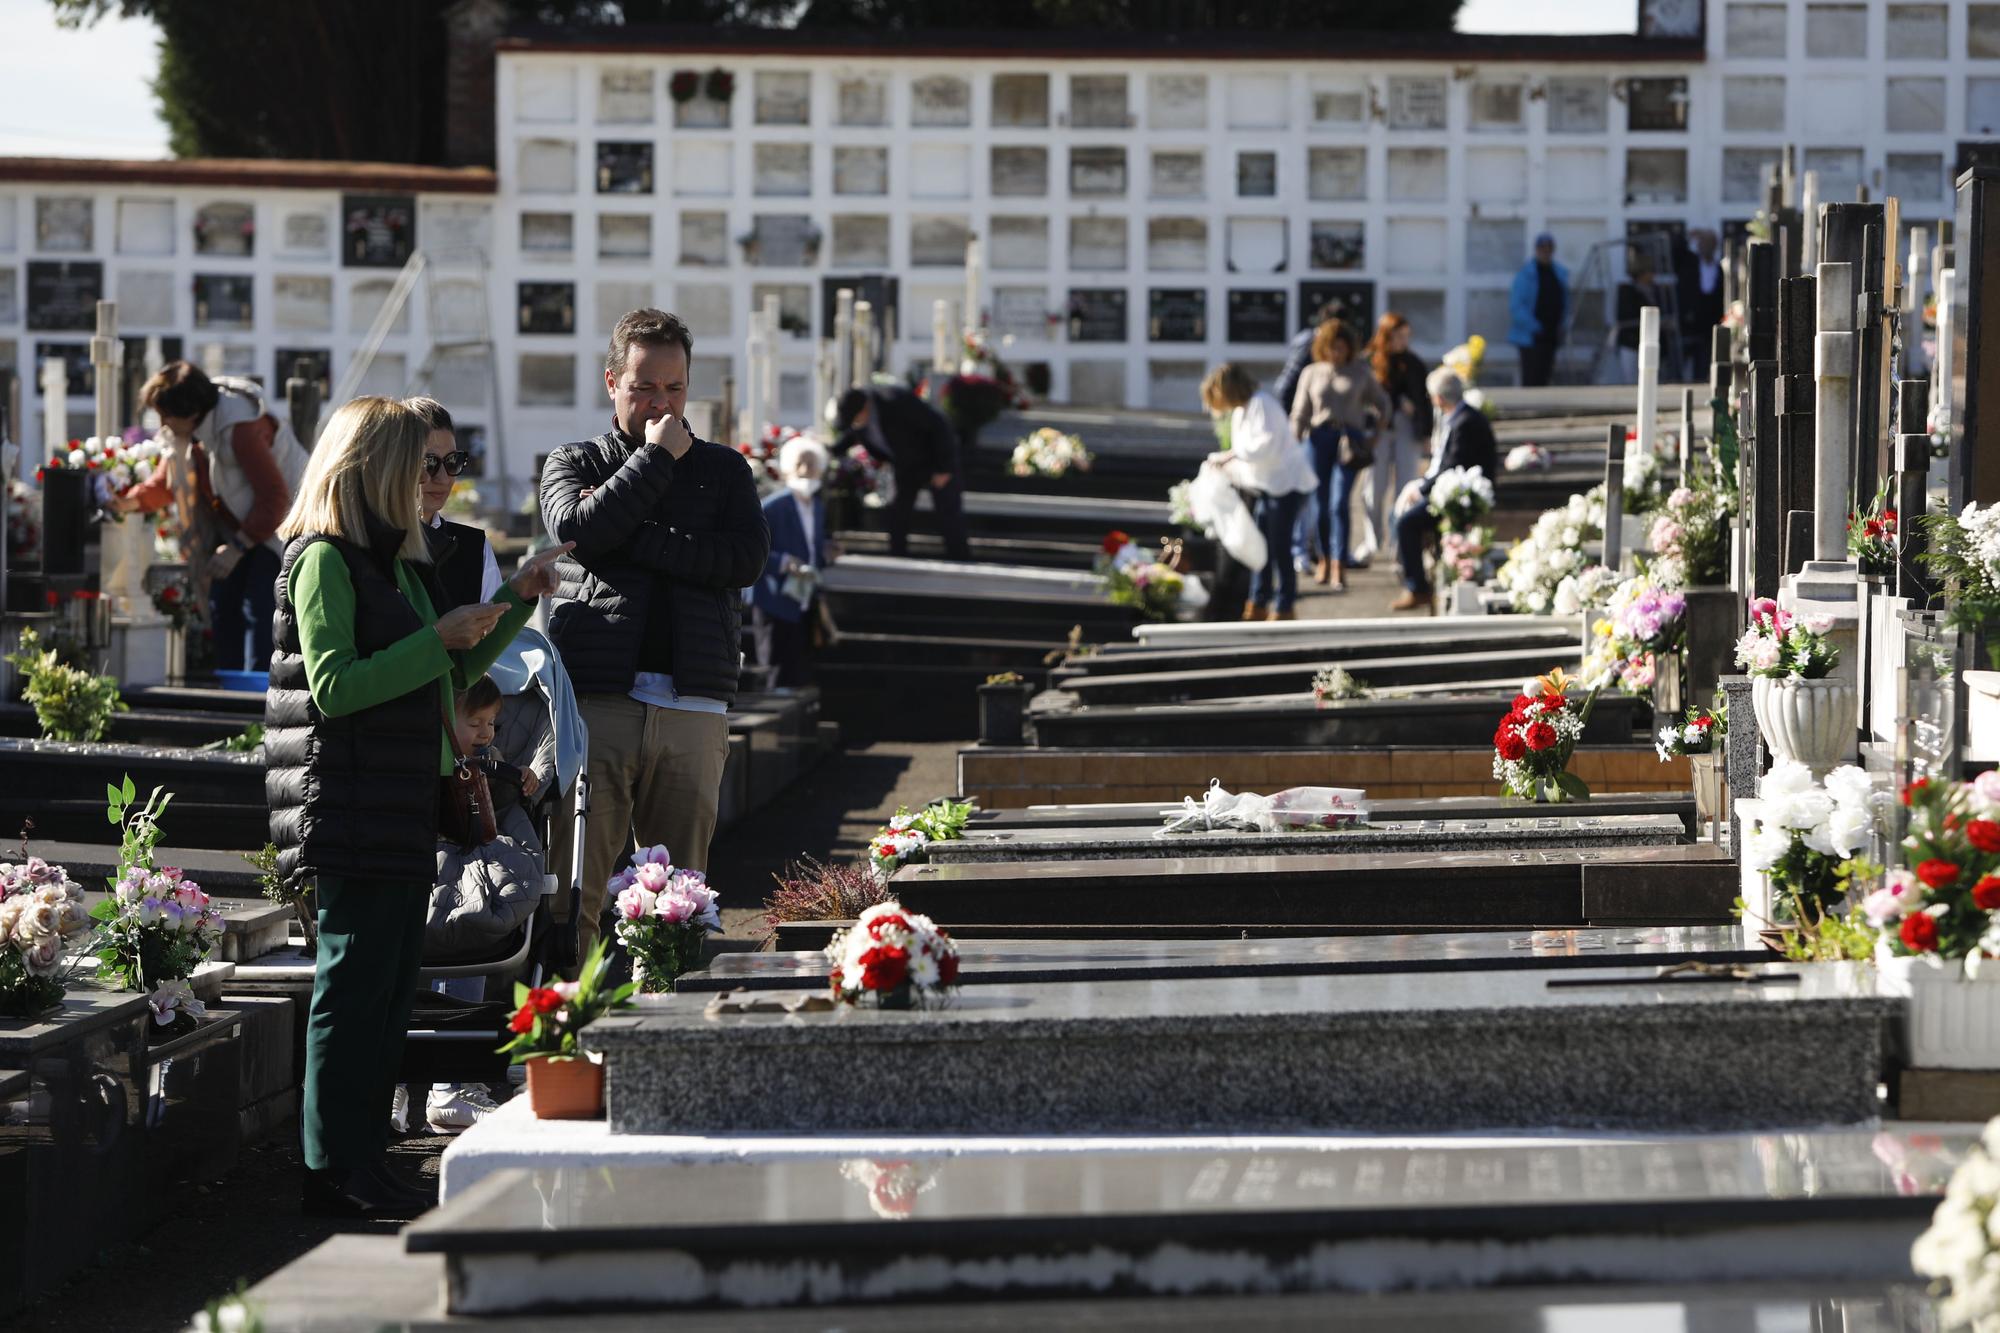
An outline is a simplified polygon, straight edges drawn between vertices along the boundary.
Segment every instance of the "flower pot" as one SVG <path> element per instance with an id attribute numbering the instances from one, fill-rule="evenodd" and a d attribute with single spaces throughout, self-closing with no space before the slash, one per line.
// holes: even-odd
<path id="1" fill-rule="evenodd" d="M 1942 960 L 1935 955 L 1897 956 L 1880 949 L 1876 958 L 1878 992 L 1907 999 L 1906 1036 L 1909 1066 L 1920 1069 L 2000 1070 L 2000 966 L 1987 966 L 1976 980 L 1965 978 L 1961 960 Z"/>
<path id="2" fill-rule="evenodd" d="M 1759 730 L 1776 761 L 1795 760 L 1808 766 L 1817 780 L 1843 761 L 1856 733 L 1856 695 L 1854 682 L 1837 678 L 1804 679 L 1792 677 L 1776 678 L 1757 676 L 1753 683 L 1753 702 Z"/>
<path id="3" fill-rule="evenodd" d="M 586 1058 L 565 1058 L 542 1056 L 527 1061 L 527 1088 L 532 1111 L 538 1119 L 596 1119 L 604 1114 L 604 1066 Z"/>
<path id="4" fill-rule="evenodd" d="M 1021 746 L 1024 741 L 1024 722 L 1030 687 L 1024 684 L 980 685 L 978 689 L 978 739 L 981 744 L 996 746 Z"/>
<path id="5" fill-rule="evenodd" d="M 914 1007 L 914 988 L 910 983 L 906 982 L 892 990 L 877 992 L 877 1008 L 888 1010 L 908 1010 Z"/>
<path id="6" fill-rule="evenodd" d="M 1725 780 L 1724 755 L 1720 749 L 1703 754 L 1688 755 L 1697 812 L 1698 825 L 1726 819 L 1728 794 Z"/>
<path id="7" fill-rule="evenodd" d="M 1959 673 L 1966 687 L 1966 711 L 1964 757 L 1967 761 L 1989 761 L 2000 759 L 2000 671 L 1982 670 L 1965 670 Z"/>

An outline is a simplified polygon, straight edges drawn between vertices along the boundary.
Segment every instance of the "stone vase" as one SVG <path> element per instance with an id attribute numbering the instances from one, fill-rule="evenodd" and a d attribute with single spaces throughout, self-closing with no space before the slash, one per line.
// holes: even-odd
<path id="1" fill-rule="evenodd" d="M 1026 683 L 1014 684 L 984 684 L 978 687 L 978 739 L 981 744 L 995 746 L 1021 746 L 1024 741 L 1024 725 L 1026 709 L 1032 690 Z"/>
<path id="2" fill-rule="evenodd" d="M 1889 952 L 1885 942 L 1879 945 L 1876 961 L 1878 992 L 1906 999 L 1906 1040 L 1911 1068 L 1924 1069 L 2000 1070 L 2000 967 L 1987 967 L 1975 980 L 1965 977 L 1961 959 L 1944 960 L 1935 955 L 1897 956 Z"/>
<path id="3" fill-rule="evenodd" d="M 1728 795 L 1724 769 L 1724 754 L 1719 750 L 1712 750 L 1708 753 L 1688 755 L 1697 814 L 1698 824 L 1727 819 L 1727 805 Z"/>
<path id="4" fill-rule="evenodd" d="M 532 1111 L 538 1119 L 596 1119 L 604 1114 L 604 1069 L 602 1064 L 583 1057 L 567 1058 L 540 1056 L 527 1061 L 527 1087 Z"/>
<path id="5" fill-rule="evenodd" d="M 1759 676 L 1753 682 L 1753 700 L 1758 727 L 1775 761 L 1794 760 L 1806 765 L 1817 779 L 1842 762 L 1855 733 L 1856 693 L 1854 682 L 1837 678 L 1804 679 L 1793 677 L 1775 678 Z"/>
<path id="6" fill-rule="evenodd" d="M 1658 652 L 1653 655 L 1655 672 L 1651 693 L 1656 728 L 1671 723 L 1678 725 L 1684 716 L 1684 675 L 1682 659 L 1678 651 Z"/>

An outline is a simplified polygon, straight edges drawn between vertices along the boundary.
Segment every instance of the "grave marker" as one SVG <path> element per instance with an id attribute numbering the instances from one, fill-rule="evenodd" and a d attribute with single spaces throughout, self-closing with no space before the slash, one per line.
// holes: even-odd
<path id="1" fill-rule="evenodd" d="M 2000 432 L 1982 429 L 1981 412 L 2000 412 L 2000 298 L 2000 165 L 1969 168 L 1958 180 L 1956 220 L 1952 238 L 1958 309 L 1952 332 L 1950 396 L 1952 435 L 1964 445 L 1950 452 L 1950 507 L 1955 513 L 1968 501 L 1986 505 L 2000 500 Z"/>

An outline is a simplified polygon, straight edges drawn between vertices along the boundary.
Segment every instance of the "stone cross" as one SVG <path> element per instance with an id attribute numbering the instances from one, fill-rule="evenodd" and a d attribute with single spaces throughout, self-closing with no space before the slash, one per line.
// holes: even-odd
<path id="1" fill-rule="evenodd" d="M 44 458 L 49 457 L 68 442 L 67 412 L 68 374 L 66 362 L 58 356 L 43 359 L 40 375 L 40 382 L 44 400 L 43 426 Z"/>
<path id="2" fill-rule="evenodd" d="M 965 294 L 962 308 L 963 328 L 967 333 L 975 332 L 983 326 L 981 293 L 983 252 L 980 240 L 976 237 L 969 237 L 966 244 L 965 271 Z"/>
<path id="3" fill-rule="evenodd" d="M 1821 263 L 1817 270 L 1818 326 L 1814 354 L 1816 387 L 1815 424 L 1814 560 L 1839 561 L 1846 559 L 1846 525 L 1850 509 L 1855 365 L 1854 302 L 1854 267 L 1847 263 Z"/>
<path id="4" fill-rule="evenodd" d="M 116 303 L 100 300 L 96 305 L 96 331 L 90 342 L 90 356 L 94 373 L 95 405 L 94 434 L 100 438 L 119 434 L 122 430 L 119 414 L 119 392 L 122 374 L 123 345 L 118 338 Z"/>
<path id="5" fill-rule="evenodd" d="M 858 299 L 854 304 L 853 335 L 853 384 L 865 386 L 871 381 L 875 366 L 874 353 L 874 312 L 871 302 Z"/>
<path id="6" fill-rule="evenodd" d="M 1780 284 L 1779 331 L 1775 385 L 1774 441 L 1777 453 L 1778 511 L 1782 525 L 1782 573 L 1795 573 L 1811 555 L 1815 466 L 1813 448 L 1815 386 L 1812 372 L 1817 313 L 1816 279 L 1810 275 L 1786 279 Z"/>
<path id="7" fill-rule="evenodd" d="M 856 384 L 853 331 L 855 293 L 853 289 L 843 287 L 836 290 L 833 336 L 833 360 L 832 369 L 834 390 L 832 396 L 842 393 Z"/>
<path id="8" fill-rule="evenodd" d="M 1802 265 L 1805 272 L 1816 272 L 1819 259 L 1819 185 L 1817 172 L 1809 170 L 1803 173 L 1800 210 L 1803 224 L 1803 239 Z"/>

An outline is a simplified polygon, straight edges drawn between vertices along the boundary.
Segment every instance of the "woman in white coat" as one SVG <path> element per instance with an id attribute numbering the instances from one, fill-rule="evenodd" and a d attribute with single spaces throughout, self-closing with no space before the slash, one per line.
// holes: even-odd
<path id="1" fill-rule="evenodd" d="M 1234 486 L 1251 494 L 1255 518 L 1267 545 L 1267 560 L 1255 575 L 1243 620 L 1295 620 L 1299 572 L 1290 556 L 1292 532 L 1304 500 L 1318 484 L 1306 451 L 1292 435 L 1283 406 L 1239 365 L 1225 362 L 1208 373 L 1201 387 L 1202 401 L 1213 416 L 1229 418 L 1229 449 L 1211 455 L 1209 461 L 1222 466 Z"/>

